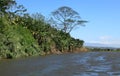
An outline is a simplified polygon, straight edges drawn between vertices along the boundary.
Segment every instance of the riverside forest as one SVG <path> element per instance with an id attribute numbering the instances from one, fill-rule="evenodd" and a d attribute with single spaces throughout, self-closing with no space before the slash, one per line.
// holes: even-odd
<path id="1" fill-rule="evenodd" d="M 69 10 L 67 16 L 70 16 L 78 15 L 78 13 L 70 8 L 65 6 L 64 6 L 53 12 L 52 11 L 52 15 L 51 19 L 46 19 L 45 16 L 44 16 L 39 13 L 32 14 L 27 13 L 27 9 L 22 5 L 18 5 L 15 0 L 0 0 L 0 59 L 18 58 L 21 57 L 35 56 L 48 54 L 53 53 L 59 54 L 65 52 L 73 52 L 77 50 L 82 50 L 84 41 L 79 39 L 76 39 L 70 36 L 70 33 L 72 30 L 76 25 L 80 25 L 86 22 L 86 21 L 83 20 L 77 21 L 78 23 L 74 22 L 77 20 L 72 19 L 72 17 L 63 21 L 65 22 L 61 23 L 58 22 L 60 22 L 59 18 L 58 17 L 61 13 L 61 11 Z M 80 17 L 78 16 L 74 19 L 78 19 Z M 62 27 L 58 24 L 61 24 L 63 28 L 58 28 L 60 27 Z M 56 20 L 58 23 L 55 23 Z M 55 25 L 53 24 L 54 22 L 55 24 Z M 66 16 L 66 13 L 65 14 Z M 70 25 L 71 24 L 73 25 Z"/>
<path id="2" fill-rule="evenodd" d="M 0 76 L 120 76 L 120 48 L 119 25 L 119 16 L 120 1 L 106 0 L 91 0 L 93 1 L 87 0 L 50 0 L 0 0 Z M 78 29 L 80 26 L 85 26 L 89 19 L 91 21 L 90 24 L 87 24 L 87 29 Z M 79 16 L 78 12 L 82 12 Z M 45 15 L 49 13 L 49 16 Z M 84 18 L 82 19 L 80 15 Z M 73 34 L 76 35 L 77 36 L 73 36 Z M 39 11 L 35 10 L 39 9 Z M 83 19 L 87 19 L 87 21 L 85 20 Z M 33 13 L 31 12 L 36 11 Z M 80 30 L 80 34 L 79 31 Z"/>

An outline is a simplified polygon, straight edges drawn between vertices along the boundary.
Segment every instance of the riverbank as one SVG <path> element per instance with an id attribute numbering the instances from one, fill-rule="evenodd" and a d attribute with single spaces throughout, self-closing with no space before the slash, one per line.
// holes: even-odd
<path id="1" fill-rule="evenodd" d="M 30 56 L 16 57 L 18 58 L 22 58 L 31 57 L 37 56 L 43 56 L 55 54 L 58 55 L 62 54 L 75 53 L 86 52 L 90 51 L 85 47 L 80 47 L 82 48 L 77 48 L 73 50 L 69 51 L 64 51 L 66 50 L 62 51 L 56 50 L 55 49 L 51 51 L 45 52 L 43 52 L 39 55 L 40 54 L 36 55 Z M 12 58 L 8 57 L 10 58 L 0 58 L 1 59 L 15 59 L 17 58 Z"/>
<path id="2" fill-rule="evenodd" d="M 76 48 L 80 48 L 83 46 L 84 42 L 83 40 L 74 38 L 70 35 L 70 32 L 68 32 L 67 31 L 66 27 L 65 28 L 63 24 L 63 28 L 61 28 L 61 30 L 57 27 L 53 27 L 52 21 L 46 18 L 49 18 L 44 16 L 40 13 L 36 13 L 32 14 L 32 15 L 28 13 L 26 8 L 22 5 L 18 5 L 16 1 L 10 0 L 12 1 L 6 1 L 6 0 L 1 3 L 1 8 L 2 6 L 0 13 L 0 58 L 9 59 L 22 57 L 37 56 L 45 54 L 55 53 L 59 54 L 65 52 L 70 52 L 74 50 L 76 50 Z M 16 12 L 11 11 L 11 10 L 13 6 L 15 10 L 14 11 Z M 54 25 L 58 26 L 60 26 L 62 25 L 56 24 Z M 82 23 L 86 22 L 88 21 L 82 21 Z M 3 7 L 8 7 L 7 9 Z M 66 24 L 71 24 L 71 22 L 69 23 Z M 78 21 L 77 21 L 78 23 L 80 22 Z M 66 26 L 68 27 L 69 27 L 68 25 Z M 10 3 L 14 3 L 12 4 Z M 67 8 L 69 8 L 68 6 Z M 75 21 L 71 21 L 73 22 Z M 69 29 L 71 28 L 67 28 Z M 14 4 L 15 3 L 15 6 Z M 75 23 L 76 25 L 76 22 Z"/>
<path id="3" fill-rule="evenodd" d="M 112 51 L 116 52 L 115 51 L 117 52 L 118 51 L 119 53 L 120 49 L 120 48 L 108 47 L 85 47 L 90 51 L 99 51 L 97 52 L 102 51 L 109 51 L 107 52 Z"/>
<path id="4" fill-rule="evenodd" d="M 44 53 L 47 55 L 50 54 L 59 54 L 72 53 L 77 53 L 84 52 L 88 52 L 88 49 L 85 47 L 80 47 L 82 48 L 77 48 L 73 50 L 67 51 L 63 51 L 53 50 L 49 52 Z"/>
<path id="5" fill-rule="evenodd" d="M 9 58 L 7 59 L 23 57 L 34 56 L 43 55 L 45 53 L 54 53 L 67 52 L 65 51 L 70 52 L 74 50 L 76 50 L 76 48 L 81 48 L 83 45 L 84 41 L 79 39 L 76 39 L 70 36 L 70 34 L 56 29 L 52 27 L 50 26 L 52 25 L 45 23 L 47 22 L 41 21 L 37 21 L 28 26 L 22 25 L 15 23 L 17 24 L 13 24 L 7 20 L 9 20 L 9 19 L 3 16 L 3 18 L 0 18 L 0 28 L 0 58 Z M 34 20 L 31 16 L 31 20 L 35 21 Z M 31 26 L 36 26 L 36 27 L 34 28 Z M 7 21 L 7 25 L 6 23 Z M 36 25 L 39 25 L 37 26 Z"/>

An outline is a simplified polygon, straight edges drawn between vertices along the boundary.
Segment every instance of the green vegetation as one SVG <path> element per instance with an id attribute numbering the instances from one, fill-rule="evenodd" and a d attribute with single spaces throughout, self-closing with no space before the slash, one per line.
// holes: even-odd
<path id="1" fill-rule="evenodd" d="M 111 52 L 115 51 L 113 52 L 117 51 L 120 51 L 120 49 L 118 48 L 105 47 L 85 47 L 90 51 L 113 51 Z"/>
<path id="2" fill-rule="evenodd" d="M 34 38 L 31 33 L 28 29 L 21 27 L 23 26 L 12 25 L 8 25 L 2 24 L 2 26 L 4 26 L 1 31 L 0 34 L 0 57 L 5 58 L 13 58 L 27 56 L 42 54 L 41 49 L 39 47 L 37 42 Z"/>
<path id="3" fill-rule="evenodd" d="M 57 29 L 53 27 L 46 21 L 44 16 L 38 13 L 32 15 L 32 16 L 26 13 L 26 9 L 21 5 L 18 6 L 14 0 L 0 0 L 0 20 L 0 58 L 14 58 L 23 57 L 32 56 L 41 55 L 47 53 L 55 53 L 59 51 L 60 52 L 69 52 L 73 51 L 77 48 L 81 48 L 84 42 L 83 40 L 75 39 L 70 36 L 70 34 L 65 32 L 65 31 Z M 16 6 L 16 10 L 14 10 L 14 12 L 9 10 L 12 6 Z"/>

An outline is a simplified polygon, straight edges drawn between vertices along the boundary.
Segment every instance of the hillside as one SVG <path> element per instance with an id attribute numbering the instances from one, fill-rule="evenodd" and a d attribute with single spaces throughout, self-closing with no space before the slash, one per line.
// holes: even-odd
<path id="1" fill-rule="evenodd" d="M 24 57 L 38 55 L 53 53 L 67 52 L 71 52 L 75 50 L 77 47 L 77 49 L 82 47 L 84 41 L 83 40 L 75 39 L 70 36 L 70 34 L 64 32 L 56 29 L 52 27 L 48 24 L 43 21 L 39 20 L 35 20 L 31 17 L 28 18 L 24 17 L 18 17 L 27 20 L 22 24 L 21 25 L 22 21 L 19 23 L 18 22 L 14 23 L 10 22 L 8 18 L 5 16 L 4 16 L 0 18 L 0 28 L 1 26 L 0 35 L 0 58 L 13 58 Z"/>

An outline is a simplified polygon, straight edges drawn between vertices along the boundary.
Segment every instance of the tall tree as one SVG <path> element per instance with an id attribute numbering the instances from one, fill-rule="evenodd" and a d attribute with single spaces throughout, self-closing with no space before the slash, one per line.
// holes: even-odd
<path id="1" fill-rule="evenodd" d="M 62 7 L 61 7 L 56 10 L 52 12 L 52 16 L 50 20 L 52 21 L 51 24 L 58 29 L 59 29 L 67 33 L 70 33 L 73 29 L 75 26 L 80 25 L 85 25 L 83 24 L 88 21 L 82 20 L 81 21 L 81 16 L 80 18 L 79 13 L 76 12 L 76 11 L 69 7 L 65 6 L 64 6 Z"/>

